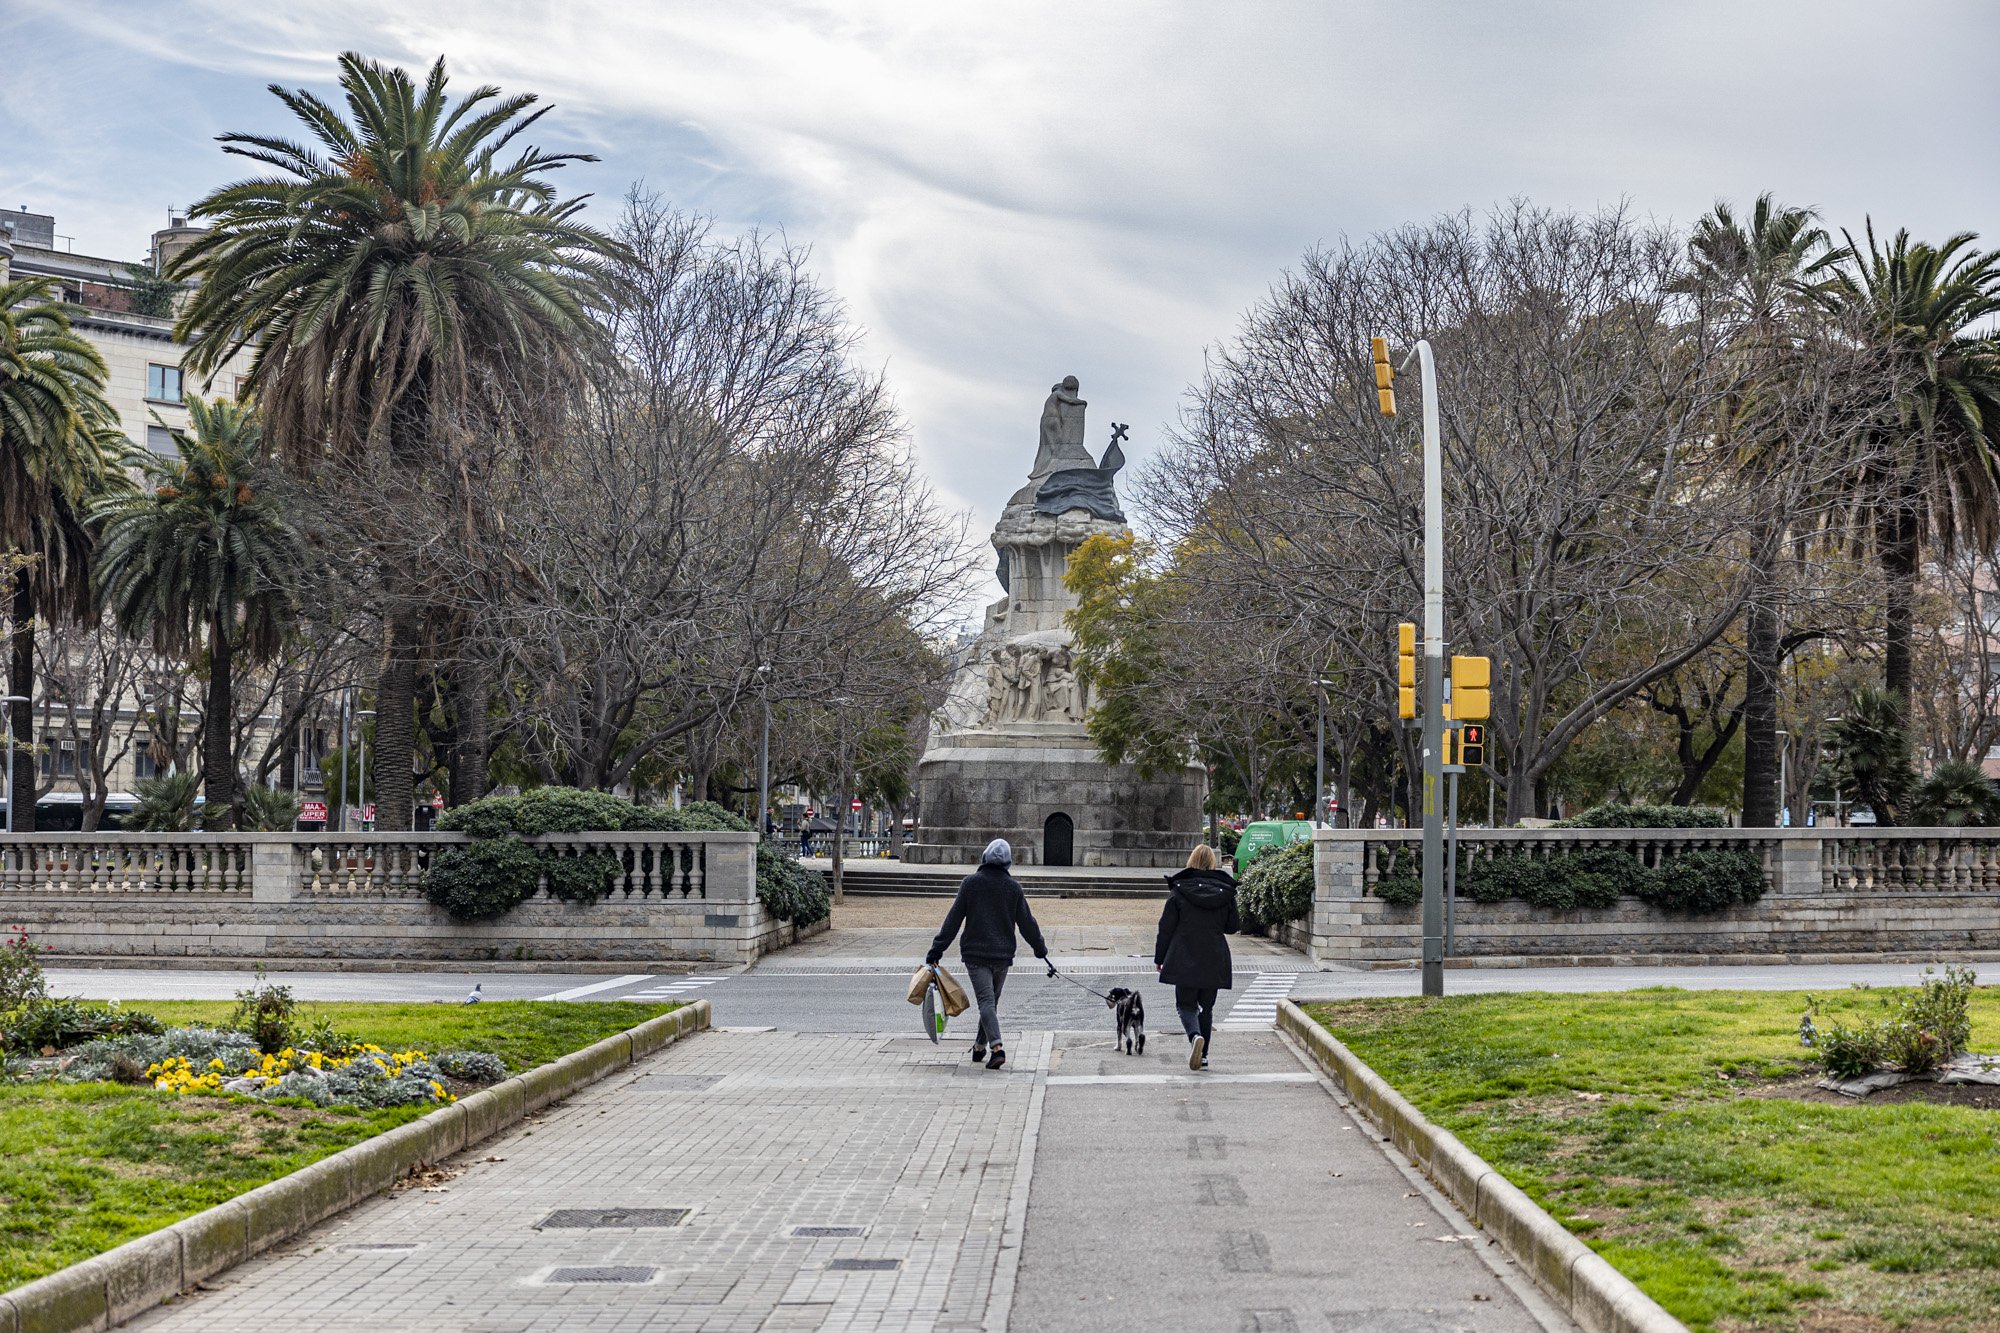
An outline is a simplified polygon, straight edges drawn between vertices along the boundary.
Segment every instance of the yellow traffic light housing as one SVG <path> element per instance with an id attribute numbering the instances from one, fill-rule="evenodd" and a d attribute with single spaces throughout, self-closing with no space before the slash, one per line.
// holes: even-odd
<path id="1" fill-rule="evenodd" d="M 1387 340 L 1382 336 L 1373 336 L 1371 340 L 1371 350 L 1380 412 L 1383 416 L 1393 418 L 1397 413 L 1393 384 L 1394 370 L 1390 362 Z"/>
<path id="2" fill-rule="evenodd" d="M 1416 694 L 1417 674 L 1416 645 L 1416 625 L 1406 622 L 1398 625 L 1398 680 L 1399 718 L 1409 720 L 1417 718 Z"/>
<path id="3" fill-rule="evenodd" d="M 1490 717 L 1491 662 L 1489 658 L 1481 656 L 1455 656 L 1451 660 L 1452 691 L 1449 714 L 1452 719 L 1462 721 L 1483 721 Z"/>

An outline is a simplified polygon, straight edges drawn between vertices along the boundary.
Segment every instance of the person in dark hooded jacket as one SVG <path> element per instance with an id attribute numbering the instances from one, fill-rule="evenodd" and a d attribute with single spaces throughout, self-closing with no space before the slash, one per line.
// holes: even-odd
<path id="1" fill-rule="evenodd" d="M 996 838 L 985 847 L 978 870 L 963 879 L 957 896 L 927 954 L 926 964 L 934 967 L 963 927 L 960 954 L 977 1000 L 979 1019 L 971 1059 L 996 1070 L 1006 1063 L 998 1017 L 1000 997 L 1015 954 L 1016 929 L 1026 939 L 1036 957 L 1047 963 L 1047 946 L 1019 883 L 1009 873 L 1012 863 L 1011 845 L 1005 840 Z"/>
<path id="2" fill-rule="evenodd" d="M 1220 991 L 1233 988 L 1232 956 L 1225 936 L 1240 929 L 1235 881 L 1219 867 L 1215 849 L 1202 843 L 1189 856 L 1187 868 L 1167 878 L 1170 890 L 1156 936 L 1155 961 L 1161 982 L 1175 986 L 1175 1005 L 1190 1043 L 1190 1069 L 1206 1067 L 1213 1038 L 1213 1010 Z"/>

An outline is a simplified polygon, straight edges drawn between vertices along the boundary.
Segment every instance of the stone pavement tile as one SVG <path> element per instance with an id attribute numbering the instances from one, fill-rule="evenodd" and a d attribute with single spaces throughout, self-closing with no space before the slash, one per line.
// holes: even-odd
<path id="1" fill-rule="evenodd" d="M 1304 1067 L 1274 1033 L 1220 1033 L 1209 1072 L 1187 1071 L 1185 1043 L 1159 1034 L 1143 1058 L 1114 1053 L 1108 1039 L 1060 1037 L 1040 1122 L 1025 1241 L 1012 1307 L 1019 1329 L 1187 1330 L 1470 1330 L 1499 1333 L 1569 1327 L 1514 1269 L 1504 1281 L 1477 1251 L 1487 1238 L 1382 1151 L 1368 1124 L 1343 1109 L 1320 1082 L 1288 1079 Z M 1107 1076 L 1158 1078 L 1148 1083 L 1100 1083 Z"/>
<path id="2" fill-rule="evenodd" d="M 964 1077 L 962 1050 L 882 1037 L 734 1031 L 703 1033 L 564 1103 L 531 1123 L 452 1162 L 462 1173 L 440 1192 L 411 1191 L 372 1201 L 224 1277 L 217 1288 L 140 1318 L 131 1328 L 263 1332 L 282 1320 L 306 1323 L 317 1333 L 590 1330 L 980 1329 L 992 1305 L 1004 1247 L 1019 1245 L 1007 1228 L 1030 1110 L 1050 1042 L 1018 1037 L 1009 1070 Z M 692 1208 L 682 1225 L 656 1229 L 537 1229 L 557 1208 Z M 559 1268 L 641 1269 L 642 1283 L 551 1282 Z M 666 1073 L 720 1074 L 707 1088 L 660 1087 L 645 1076 Z M 816 1238 L 793 1235 L 794 1226 L 859 1226 L 863 1235 Z M 882 1271 L 843 1271 L 837 1260 L 896 1260 Z M 413 1243 L 408 1250 L 358 1248 Z"/>

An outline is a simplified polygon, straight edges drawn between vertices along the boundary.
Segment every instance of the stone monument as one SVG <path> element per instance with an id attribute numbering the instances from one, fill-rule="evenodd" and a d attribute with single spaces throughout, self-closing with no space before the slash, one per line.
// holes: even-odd
<path id="1" fill-rule="evenodd" d="M 1101 460 L 1084 445 L 1085 402 L 1073 375 L 1053 386 L 1042 410 L 1038 449 L 1027 483 L 1010 498 L 992 535 L 1004 597 L 987 607 L 984 623 L 937 717 L 917 775 L 922 818 L 916 841 L 904 848 L 905 861 L 929 864 L 972 863 L 990 838 L 1007 837 L 1019 864 L 1178 867 L 1201 834 L 1206 775 L 1197 763 L 1165 776 L 1143 777 L 1132 764 L 1110 765 L 1100 757 L 1084 725 L 1092 701 L 1076 670 L 1064 614 L 1077 604 L 1061 583 L 1070 554 L 1093 534 L 1123 535 L 1127 529 L 1113 483 L 1124 462 L 1118 425 Z"/>

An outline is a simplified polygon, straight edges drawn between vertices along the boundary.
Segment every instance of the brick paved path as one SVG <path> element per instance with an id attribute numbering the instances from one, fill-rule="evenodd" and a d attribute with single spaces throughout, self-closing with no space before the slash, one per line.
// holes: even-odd
<path id="1" fill-rule="evenodd" d="M 1221 1038 L 1219 1075 L 1203 1082 L 1186 1070 L 1180 1038 L 1155 1033 L 1160 1058 L 1129 1062 L 1092 1038 L 1014 1031 L 1007 1071 L 974 1069 L 961 1042 L 934 1047 L 921 1038 L 722 1029 L 693 1037 L 453 1162 L 455 1178 L 372 1201 L 127 1327 L 229 1333 L 297 1328 L 315 1333 L 540 1333 L 558 1330 L 929 1330 L 1052 1330 L 1136 1327 L 1198 1330 L 1457 1327 L 1457 1323 L 1327 1324 L 1318 1311 L 1362 1310 L 1415 1319 L 1483 1297 L 1481 1329 L 1536 1328 L 1524 1307 L 1463 1242 L 1419 1244 L 1413 1218 L 1431 1235 L 1471 1231 L 1400 1174 L 1271 1033 Z M 558 1209 L 692 1209 L 678 1226 L 548 1227 Z M 1372 1285 L 1348 1273 L 1358 1258 L 1377 1271 Z M 1403 1271 L 1385 1286 L 1380 1261 L 1393 1255 Z M 850 1229 L 833 1235 L 798 1235 L 800 1227 Z"/>

